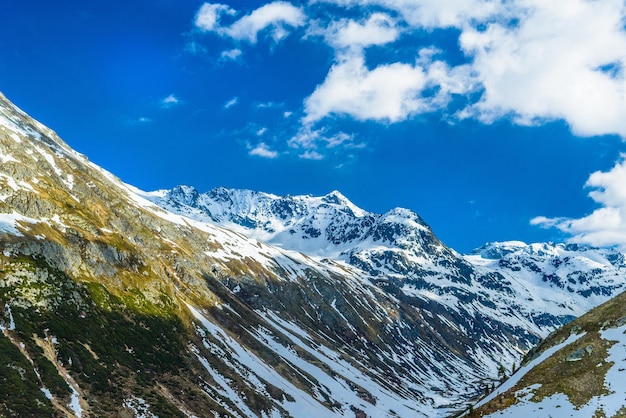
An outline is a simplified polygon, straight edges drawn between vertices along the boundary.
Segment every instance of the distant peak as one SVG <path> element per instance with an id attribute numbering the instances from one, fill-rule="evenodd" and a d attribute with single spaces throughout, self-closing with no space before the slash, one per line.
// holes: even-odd
<path id="1" fill-rule="evenodd" d="M 178 185 L 173 188 L 172 191 L 179 193 L 195 193 L 198 191 L 192 186 L 182 185 Z"/>
<path id="2" fill-rule="evenodd" d="M 335 190 L 322 197 L 322 200 L 327 203 L 341 204 L 350 203 L 350 202 L 343 194 L 336 190 Z"/>
<path id="3" fill-rule="evenodd" d="M 169 193 L 171 197 L 175 197 L 175 199 L 184 203 L 188 205 L 192 205 L 196 203 L 199 195 L 199 192 L 193 186 L 180 185 L 173 188 Z"/>

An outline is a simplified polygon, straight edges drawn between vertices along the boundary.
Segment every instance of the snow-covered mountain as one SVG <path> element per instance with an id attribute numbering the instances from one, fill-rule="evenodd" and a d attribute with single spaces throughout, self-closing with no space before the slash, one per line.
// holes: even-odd
<path id="1" fill-rule="evenodd" d="M 374 279 L 384 279 L 398 284 L 407 295 L 426 297 L 441 294 L 463 293 L 464 285 L 471 284 L 475 293 L 495 291 L 527 301 L 523 304 L 539 312 L 548 311 L 556 317 L 575 317 L 605 301 L 623 287 L 626 264 L 623 253 L 612 249 L 600 249 L 570 244 L 535 243 L 530 245 L 516 241 L 486 244 L 464 257 L 445 246 L 434 234 L 430 227 L 415 213 L 407 209 L 397 208 L 383 214 L 374 214 L 357 207 L 336 190 L 323 197 L 303 196 L 279 196 L 255 191 L 218 188 L 202 194 L 190 186 L 179 186 L 174 189 L 145 193 L 145 197 L 161 207 L 197 220 L 223 226 L 264 242 L 286 249 L 347 264 L 359 269 Z"/>
<path id="2" fill-rule="evenodd" d="M 614 251 L 549 245 L 491 244 L 473 255 L 461 256 L 441 243 L 418 214 L 400 208 L 378 216 L 359 209 L 336 191 L 324 197 L 298 196 L 281 197 L 255 192 L 221 189 L 202 194 L 189 187 L 146 193 L 126 184 L 71 149 L 55 133 L 28 117 L 0 94 L 0 365 L 8 378 L 0 381 L 0 405 L 10 415 L 51 416 L 253 416 L 336 417 L 448 416 L 482 392 L 482 387 L 497 378 L 501 364 L 509 367 L 547 333 L 623 289 L 624 257 Z"/>
<path id="3" fill-rule="evenodd" d="M 418 215 L 406 209 L 394 209 L 384 214 L 374 214 L 357 207 L 336 191 L 322 197 L 304 196 L 279 196 L 258 192 L 220 188 L 202 194 L 191 187 L 181 186 L 171 190 L 146 193 L 145 197 L 164 208 L 200 221 L 221 225 L 246 235 L 290 250 L 303 252 L 315 259 L 332 261 L 358 271 L 361 276 L 408 304 L 434 312 L 451 327 L 457 327 L 466 338 L 490 342 L 481 347 L 486 351 L 475 354 L 490 365 L 492 376 L 500 363 L 510 366 L 517 361 L 516 357 L 538 339 L 624 290 L 626 267 L 623 254 L 617 250 L 592 248 L 574 245 L 542 243 L 529 245 L 519 242 L 490 243 L 463 257 L 445 246 Z M 505 337 L 505 343 L 492 340 L 494 333 Z"/>

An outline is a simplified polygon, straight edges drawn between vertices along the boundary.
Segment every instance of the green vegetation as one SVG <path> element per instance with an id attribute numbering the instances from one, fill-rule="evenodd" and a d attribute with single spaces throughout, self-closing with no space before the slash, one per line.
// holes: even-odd
<path id="1" fill-rule="evenodd" d="M 7 337 L 0 333 L 0 416 L 13 417 L 55 417 L 55 411 L 51 403 L 45 396 L 39 386 L 39 381 L 29 361 Z"/>
<path id="2" fill-rule="evenodd" d="M 40 388 L 41 384 L 66 405 L 72 392 L 59 370 L 67 370 L 78 382 L 81 390 L 99 401 L 90 407 L 96 416 L 111 416 L 121 407 L 121 400 L 136 392 L 148 402 L 153 413 L 163 416 L 182 416 L 181 412 L 160 392 L 162 381 L 173 378 L 189 367 L 186 346 L 187 330 L 180 318 L 149 305 L 138 293 L 131 292 L 122 298 L 112 294 L 102 285 L 94 283 L 80 284 L 73 281 L 63 273 L 52 268 L 41 259 L 22 257 L 11 260 L 4 259 L 0 279 L 0 306 L 9 305 L 17 328 L 11 332 L 15 339 L 14 343 L 4 336 L 0 337 L 0 416 L 54 416 L 55 410 Z M 15 342 L 21 342 L 33 365 L 19 350 Z M 54 346 L 51 354 L 41 347 L 43 341 Z M 133 301 L 132 294 L 141 302 Z M 139 303 L 142 309 L 134 310 Z M 34 370 L 41 376 L 38 380 Z"/>
<path id="3" fill-rule="evenodd" d="M 601 338 L 600 331 L 608 327 L 621 326 L 626 320 L 626 291 L 554 332 L 534 348 L 525 356 L 524 363 L 528 363 L 546 350 L 563 342 L 572 334 L 586 333 L 583 337 L 561 349 L 532 369 L 511 389 L 474 411 L 475 417 L 503 410 L 517 402 L 515 392 L 535 384 L 541 384 L 533 393 L 531 401 L 538 402 L 557 393 L 564 394 L 575 407 L 586 405 L 593 397 L 609 393 L 604 384 L 606 374 L 614 363 L 606 362 L 608 351 L 614 343 Z M 622 408 L 616 416 L 623 416 L 626 409 Z M 604 416 L 603 411 L 597 410 L 596 416 Z M 579 360 L 573 362 L 574 353 Z"/>

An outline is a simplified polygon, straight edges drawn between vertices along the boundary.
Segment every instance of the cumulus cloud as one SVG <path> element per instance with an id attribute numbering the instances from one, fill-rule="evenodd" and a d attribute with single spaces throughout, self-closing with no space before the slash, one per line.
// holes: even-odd
<path id="1" fill-rule="evenodd" d="M 374 45 L 383 45 L 397 40 L 400 34 L 395 22 L 388 14 L 382 13 L 374 13 L 368 19 L 363 22 L 359 22 L 347 19 L 342 19 L 333 23 L 323 32 L 328 43 L 337 48 L 353 47 L 362 48 Z"/>
<path id="2" fill-rule="evenodd" d="M 461 116 L 476 117 L 487 123 L 504 116 L 512 116 L 518 124 L 533 124 L 547 120 L 564 119 L 575 134 L 586 136 L 609 134 L 626 135 L 626 85 L 622 69 L 626 61 L 626 34 L 623 27 L 625 10 L 623 1 L 611 0 L 603 1 L 571 0 L 564 4 L 558 1 L 527 0 L 517 2 L 519 21 L 517 25 L 490 23 L 486 30 L 466 28 L 460 38 L 461 45 L 467 55 L 473 57 L 472 66 L 485 91 L 479 102 L 469 107 Z"/>
<path id="3" fill-rule="evenodd" d="M 222 4 L 204 3 L 197 13 L 195 23 L 199 29 L 241 42 L 253 44 L 264 35 L 278 43 L 297 28 L 306 27 L 307 40 L 314 38 L 324 42 L 334 50 L 333 59 L 324 77 L 303 101 L 303 116 L 299 121 L 302 129 L 295 137 L 305 138 L 315 132 L 314 126 L 329 117 L 345 117 L 363 121 L 396 123 L 426 112 L 452 113 L 459 118 L 473 118 L 487 124 L 505 118 L 522 125 L 534 125 L 560 119 L 569 124 L 573 133 L 582 136 L 616 134 L 626 138 L 626 10 L 624 0 L 311 0 L 298 7 L 287 1 L 269 2 L 245 14 Z M 221 59 L 238 59 L 242 52 L 238 48 L 223 52 Z M 420 36 L 433 30 L 451 28 L 442 38 Z M 415 60 L 407 59 L 406 41 L 415 42 Z M 386 46 L 384 53 L 369 53 L 372 46 Z M 449 36 L 457 37 L 456 49 L 450 50 Z"/>
<path id="4" fill-rule="evenodd" d="M 362 121 L 369 120 L 388 122 L 398 122 L 406 119 L 412 115 L 431 111 L 446 105 L 452 93 L 461 94 L 473 89 L 473 83 L 466 65 L 451 70 L 445 63 L 439 61 L 431 62 L 426 58 L 413 64 L 400 63 L 382 64 L 370 70 L 366 65 L 363 53 L 351 53 L 343 56 L 330 70 L 326 78 L 305 101 L 305 116 L 303 120 L 304 124 L 310 124 L 330 115 L 346 115 Z M 435 94 L 424 94 L 425 90 L 435 87 Z"/>
<path id="5" fill-rule="evenodd" d="M 298 156 L 302 159 L 313 160 L 321 160 L 324 158 L 323 155 L 313 150 L 308 150 Z"/>
<path id="6" fill-rule="evenodd" d="M 626 251 L 626 154 L 622 154 L 621 158 L 612 169 L 607 172 L 594 172 L 589 178 L 585 186 L 592 189 L 589 195 L 600 207 L 588 215 L 579 219 L 537 217 L 532 220 L 532 224 L 548 228 L 556 228 L 572 237 L 568 240 L 572 242 L 604 247 L 611 246 L 617 246 Z"/>
<path id="7" fill-rule="evenodd" d="M 259 32 L 269 30 L 274 41 L 278 42 L 289 34 L 289 28 L 296 28 L 304 25 L 306 18 L 302 9 L 294 6 L 290 2 L 277 1 L 263 5 L 249 14 L 240 18 L 230 25 L 222 25 L 221 18 L 225 15 L 235 15 L 236 11 L 228 6 L 220 4 L 213 4 L 207 3 L 203 4 L 197 13 L 195 21 L 195 26 L 204 31 L 216 33 L 237 40 L 256 43 Z"/>
<path id="8" fill-rule="evenodd" d="M 258 33 L 267 28 L 271 28 L 272 36 L 276 42 L 282 39 L 289 34 L 286 26 L 297 27 L 302 26 L 305 21 L 305 16 L 303 11 L 287 2 L 279 1 L 267 4 L 255 10 L 250 14 L 243 17 L 226 29 L 226 33 L 232 38 L 240 40 L 246 40 L 252 43 L 256 42 Z"/>
<path id="9" fill-rule="evenodd" d="M 337 50 L 348 47 L 362 48 L 396 42 L 404 34 L 426 29 L 455 27 L 460 31 L 459 43 L 467 63 L 455 67 L 445 63 L 412 65 L 392 59 L 369 70 L 357 55 L 338 54 L 324 81 L 305 101 L 306 121 L 314 122 L 330 115 L 346 115 L 362 120 L 397 122 L 419 113 L 446 109 L 452 96 L 473 91 L 480 92 L 457 116 L 461 118 L 475 118 L 487 124 L 502 118 L 510 118 L 516 123 L 528 126 L 554 120 L 566 120 L 574 133 L 581 136 L 616 134 L 626 137 L 626 34 L 623 23 L 626 17 L 626 4 L 621 0 L 519 0 L 513 1 L 491 0 L 318 0 L 317 3 L 331 3 L 351 9 L 355 14 L 373 9 L 378 11 L 365 20 L 336 19 L 328 24 L 324 32 L 326 41 Z M 420 94 L 426 88 L 442 89 L 434 101 L 422 98 Z"/>
<path id="10" fill-rule="evenodd" d="M 334 65 L 330 70 L 325 80 L 305 101 L 306 116 L 304 122 L 309 123 L 317 121 L 328 115 L 348 115 L 360 120 L 373 120 L 394 122 L 405 119 L 409 114 L 416 113 L 424 109 L 425 105 L 418 97 L 419 93 L 426 85 L 427 79 L 422 69 L 407 64 L 395 63 L 387 65 L 382 65 L 370 71 L 365 65 L 364 57 L 360 55 L 350 55 Z"/>
<path id="11" fill-rule="evenodd" d="M 278 157 L 278 152 L 272 150 L 265 142 L 261 142 L 254 147 L 250 147 L 248 154 L 252 156 L 256 156 L 264 158 L 273 159 Z"/>
<path id="12" fill-rule="evenodd" d="M 197 12 L 195 20 L 195 25 L 202 30 L 207 31 L 217 31 L 221 30 L 221 24 L 220 22 L 222 15 L 235 15 L 235 10 L 226 5 L 220 4 L 216 4 L 204 3 Z"/>

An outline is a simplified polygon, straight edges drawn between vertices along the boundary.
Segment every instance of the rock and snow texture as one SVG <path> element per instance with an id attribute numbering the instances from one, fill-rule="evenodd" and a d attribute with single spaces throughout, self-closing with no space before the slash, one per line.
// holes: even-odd
<path id="1" fill-rule="evenodd" d="M 432 300 L 452 308 L 463 303 L 464 297 L 472 294 L 486 297 L 496 304 L 504 298 L 505 305 L 515 304 L 537 323 L 536 331 L 540 334 L 543 327 L 555 325 L 549 317 L 565 320 L 578 316 L 611 297 L 625 287 L 623 278 L 626 268 L 625 255 L 616 250 L 588 248 L 584 246 L 546 243 L 530 244 L 515 241 L 488 244 L 463 257 L 441 243 L 422 219 L 410 210 L 397 208 L 381 215 L 367 212 L 357 207 L 337 191 L 321 197 L 305 196 L 278 196 L 260 192 L 219 188 L 202 194 L 192 187 L 180 186 L 173 189 L 142 194 L 145 198 L 170 211 L 204 222 L 220 225 L 239 232 L 249 237 L 287 250 L 300 251 L 316 259 L 330 259 L 360 271 L 373 279 L 391 280 L 399 284 L 406 296 Z"/>
<path id="2" fill-rule="evenodd" d="M 626 402 L 626 387 L 623 374 L 626 369 L 626 324 L 616 328 L 610 328 L 600 331 L 600 338 L 610 346 L 607 357 L 597 364 L 590 364 L 589 368 L 600 368 L 606 364 L 610 366 L 604 376 L 603 380 L 604 393 L 593 397 L 583 405 L 574 405 L 565 393 L 557 393 L 539 400 L 533 399 L 536 392 L 541 388 L 542 384 L 534 384 L 515 391 L 516 403 L 503 410 L 484 416 L 495 417 L 512 417 L 550 416 L 555 418 L 605 416 L 609 417 L 622 416 Z M 515 376 L 482 401 L 476 405 L 478 407 L 490 401 L 498 395 L 514 387 L 519 381 L 523 375 L 561 349 L 567 350 L 569 346 L 584 335 L 573 335 L 564 342 L 549 349 L 538 358 L 522 368 Z M 595 390 L 602 390 L 601 386 Z M 581 361 L 585 361 L 584 355 Z"/>
<path id="3" fill-rule="evenodd" d="M 201 342 L 188 348 L 196 361 L 211 377 L 206 390 L 215 399 L 230 399 L 221 406 L 240 416 L 259 414 L 251 400 L 243 396 L 242 388 L 251 388 L 268 403 L 267 415 L 312 410 L 321 416 L 355 416 L 360 410 L 378 416 L 447 416 L 478 392 L 481 384 L 496 377 L 499 364 L 509 367 L 542 336 L 623 289 L 624 257 L 618 252 L 558 245 L 509 243 L 488 245 L 473 255 L 463 257 L 441 243 L 417 213 L 398 208 L 381 215 L 362 211 L 337 191 L 324 196 L 276 196 L 263 193 L 219 188 L 203 194 L 189 187 L 146 193 L 131 187 L 70 149 L 50 131 L 0 100 L 0 235 L 23 241 L 29 251 L 45 248 L 45 255 L 72 276 L 93 275 L 93 281 L 107 278 L 125 288 L 124 274 L 133 273 L 152 282 L 142 289 L 142 297 L 158 301 L 161 289 L 174 288 L 168 296 L 181 310 L 190 309 L 196 323 L 194 329 Z M 83 246 L 54 246 L 40 230 L 70 238 Z M 139 410 L 143 403 L 126 397 L 126 408 Z M 188 294 L 205 304 L 187 309 Z"/>
<path id="4" fill-rule="evenodd" d="M 302 196 L 279 197 L 274 195 L 243 190 L 216 189 L 202 195 L 191 187 L 182 186 L 170 191 L 143 193 L 145 198 L 166 209 L 197 220 L 230 228 L 252 238 L 276 245 L 285 250 L 303 251 L 313 260 L 336 264 L 382 289 L 423 312 L 429 327 L 438 333 L 455 332 L 477 343 L 469 352 L 487 376 L 496 377 L 498 364 L 505 364 L 508 370 L 533 343 L 558 327 L 610 298 L 624 289 L 626 268 L 623 254 L 614 250 L 559 244 L 526 244 L 519 242 L 490 243 L 466 256 L 461 256 L 441 243 L 419 216 L 405 209 L 395 209 L 383 215 L 371 214 L 355 206 L 336 191 L 322 197 Z M 410 353 L 421 348 L 409 339 L 405 341 Z M 463 389 L 470 392 L 480 379 L 476 378 Z M 450 358 L 456 370 L 464 370 L 462 363 Z M 437 364 L 438 353 L 429 359 L 428 363 Z"/>

